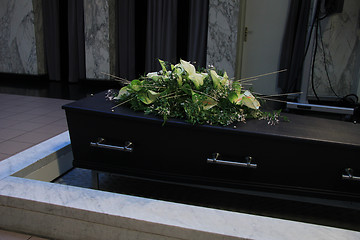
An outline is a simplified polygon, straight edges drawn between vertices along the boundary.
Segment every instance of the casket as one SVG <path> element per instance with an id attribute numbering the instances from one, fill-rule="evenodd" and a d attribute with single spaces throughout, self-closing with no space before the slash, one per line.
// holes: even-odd
<path id="1" fill-rule="evenodd" d="M 146 179 L 165 181 L 169 183 L 193 185 L 199 187 L 214 187 L 228 191 L 248 190 L 262 192 L 331 199 L 339 199 L 360 202 L 360 125 L 349 122 L 292 114 L 285 114 L 290 121 L 271 126 L 264 120 L 253 120 L 228 126 L 193 125 L 179 119 L 170 119 L 163 125 L 163 118 L 134 111 L 123 105 L 112 110 L 116 103 L 105 99 L 105 91 L 95 95 L 63 106 L 66 114 L 74 158 L 73 165 L 76 167 Z"/>

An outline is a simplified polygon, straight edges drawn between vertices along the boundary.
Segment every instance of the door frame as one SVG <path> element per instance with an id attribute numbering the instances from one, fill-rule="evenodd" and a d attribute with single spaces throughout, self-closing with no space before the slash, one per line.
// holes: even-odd
<path id="1" fill-rule="evenodd" d="M 241 78 L 242 68 L 243 54 L 243 50 L 245 38 L 245 29 L 246 9 L 246 4 L 247 0 L 238 0 L 240 1 L 239 5 L 240 9 L 239 8 L 238 24 L 237 43 L 235 69 L 235 79 L 239 79 Z"/>

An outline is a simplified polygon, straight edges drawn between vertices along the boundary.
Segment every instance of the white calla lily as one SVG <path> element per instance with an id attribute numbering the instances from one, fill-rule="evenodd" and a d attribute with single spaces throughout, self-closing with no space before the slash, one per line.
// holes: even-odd
<path id="1" fill-rule="evenodd" d="M 203 82 L 206 76 L 206 75 L 198 73 L 196 71 L 195 67 L 189 62 L 182 60 L 180 60 L 180 62 L 183 68 L 187 73 L 188 74 L 188 78 L 192 81 L 197 89 L 199 89 L 199 87 L 203 85 Z"/>

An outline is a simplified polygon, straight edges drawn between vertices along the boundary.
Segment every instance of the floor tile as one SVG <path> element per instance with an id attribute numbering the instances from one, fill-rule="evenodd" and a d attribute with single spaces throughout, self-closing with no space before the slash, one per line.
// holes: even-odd
<path id="1" fill-rule="evenodd" d="M 36 237 L 32 236 L 29 240 L 49 240 L 45 238 Z"/>
<path id="2" fill-rule="evenodd" d="M 0 129 L 0 138 L 7 140 L 8 140 L 12 138 L 16 137 L 25 133 L 27 132 L 23 130 L 12 129 L 6 128 L 3 129 Z"/>
<path id="3" fill-rule="evenodd" d="M 13 105 L 9 102 L 1 102 L 0 107 L 0 109 L 1 111 L 6 110 L 9 108 L 13 107 L 15 105 Z"/>
<path id="4" fill-rule="evenodd" d="M 14 112 L 3 110 L 0 109 L 0 119 L 6 118 L 12 116 L 16 114 L 15 112 Z"/>
<path id="5" fill-rule="evenodd" d="M 18 113 L 31 111 L 32 110 L 27 107 L 21 106 L 14 106 L 4 109 L 9 112 Z"/>
<path id="6" fill-rule="evenodd" d="M 46 116 L 61 117 L 65 117 L 65 111 L 63 109 L 60 109 L 53 111 L 47 114 Z"/>
<path id="7" fill-rule="evenodd" d="M 40 133 L 46 133 L 53 136 L 61 133 L 67 130 L 67 127 L 58 125 L 50 124 L 49 124 L 45 126 L 34 130 L 33 132 Z"/>
<path id="8" fill-rule="evenodd" d="M 66 129 L 68 125 L 67 124 L 67 119 L 65 118 L 61 118 L 63 119 L 60 119 L 52 123 L 51 124 L 59 126 L 66 127 Z"/>
<path id="9" fill-rule="evenodd" d="M 31 112 L 33 114 L 45 115 L 46 114 L 53 111 L 51 108 L 39 107 L 31 109 L 30 113 Z M 29 110 L 28 108 L 27 110 Z"/>
<path id="10" fill-rule="evenodd" d="M 22 112 L 24 113 L 15 113 L 15 114 L 10 116 L 4 119 L 15 120 L 24 121 L 31 120 L 35 118 L 37 118 L 42 115 L 36 114 L 34 114 L 30 112 L 24 112 L 26 113 Z"/>
<path id="11" fill-rule="evenodd" d="M 46 115 L 42 115 L 44 116 L 39 116 L 30 120 L 32 122 L 38 123 L 49 124 L 58 120 L 59 120 L 59 117 L 52 116 Z"/>
<path id="12" fill-rule="evenodd" d="M 36 144 L 44 141 L 48 139 L 53 136 L 53 134 L 45 133 L 39 133 L 31 131 L 31 132 L 26 133 L 12 139 L 13 141 L 20 142 L 31 143 Z"/>
<path id="13" fill-rule="evenodd" d="M 19 122 L 19 121 L 12 119 L 4 118 L 0 118 L 0 129 L 5 128 L 7 128 Z"/>
<path id="14" fill-rule="evenodd" d="M 4 160 L 11 156 L 12 155 L 0 153 L 0 161 Z M 0 239 L 1 240 L 1 237 Z"/>
<path id="15" fill-rule="evenodd" d="M 0 143 L 0 153 L 6 154 L 13 155 L 30 147 L 34 145 L 35 144 L 22 142 L 13 141 L 9 140 L 10 141 L 5 141 Z"/>
<path id="16" fill-rule="evenodd" d="M 27 235 L 13 232 L 2 230 L 0 230 L 0 240 L 27 240 L 31 238 L 31 235 Z"/>
<path id="17" fill-rule="evenodd" d="M 26 121 L 22 121 L 24 122 L 17 123 L 13 125 L 12 125 L 7 129 L 16 129 L 20 130 L 29 131 L 36 129 L 43 126 L 43 124 L 41 123 L 37 123 Z"/>

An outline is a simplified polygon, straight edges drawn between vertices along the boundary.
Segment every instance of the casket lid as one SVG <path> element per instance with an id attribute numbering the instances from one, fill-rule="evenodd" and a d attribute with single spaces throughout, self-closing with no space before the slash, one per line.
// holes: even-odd
<path id="1" fill-rule="evenodd" d="M 283 138 L 287 138 L 290 140 L 300 140 L 322 142 L 345 145 L 352 147 L 360 148 L 360 124 L 311 116 L 287 113 L 282 113 L 282 115 L 287 117 L 289 121 L 282 121 L 276 125 L 269 125 L 266 120 L 249 120 L 245 123 L 239 123 L 226 126 L 193 125 L 181 119 L 169 119 L 165 125 L 176 125 L 180 127 L 193 128 L 200 128 L 209 131 L 222 131 L 227 133 L 240 134 L 253 134 L 261 136 L 265 136 Z M 132 119 L 138 121 L 159 124 L 160 127 L 163 123 L 163 118 L 152 115 L 146 115 L 142 112 L 136 112 L 125 106 L 120 106 L 112 110 L 116 103 L 105 99 L 106 92 L 102 92 L 89 97 L 79 100 L 63 106 L 66 111 L 72 111 L 85 112 L 93 114 L 100 114 L 109 117 L 123 118 Z"/>

